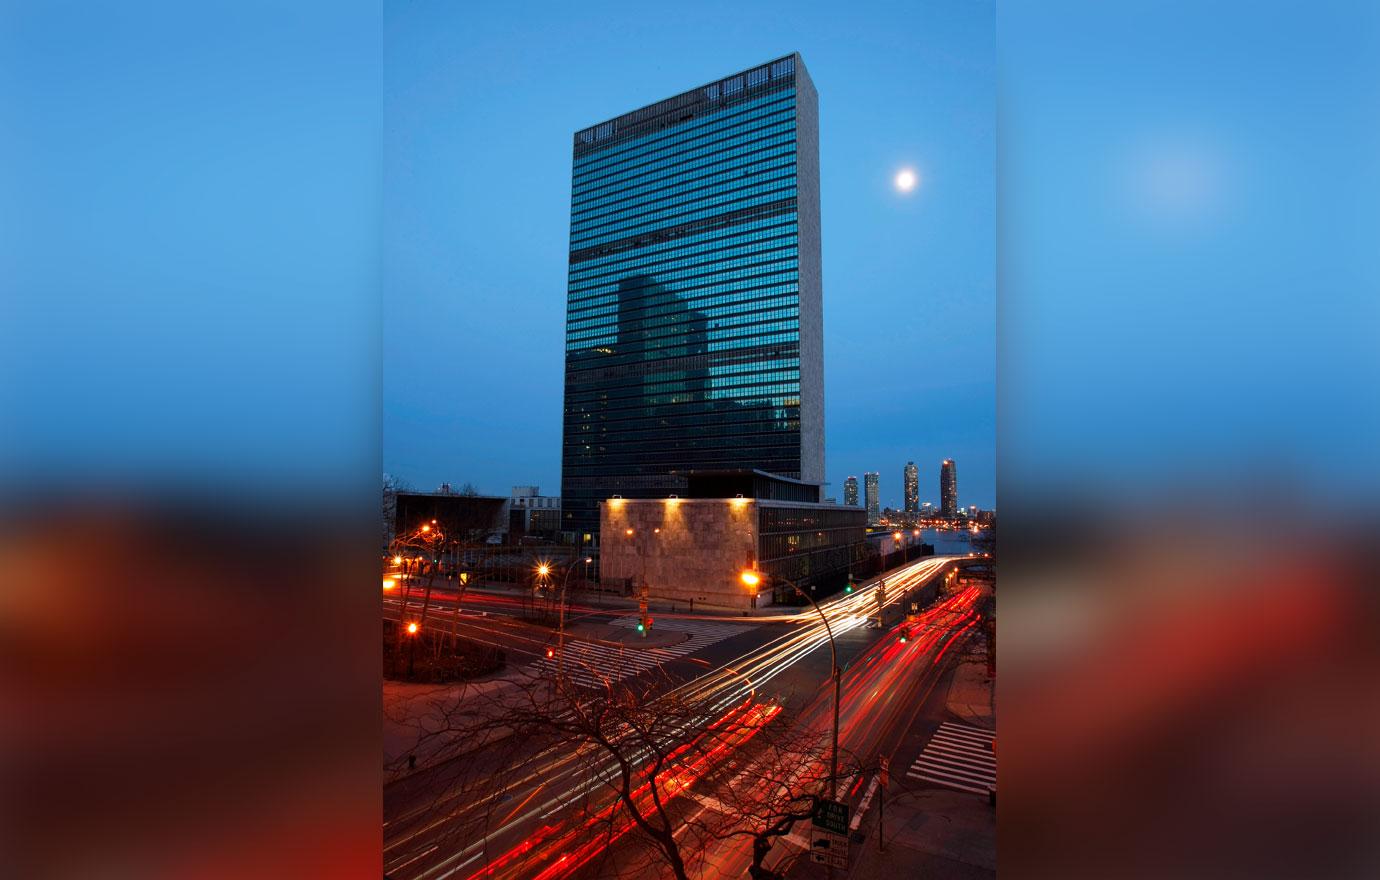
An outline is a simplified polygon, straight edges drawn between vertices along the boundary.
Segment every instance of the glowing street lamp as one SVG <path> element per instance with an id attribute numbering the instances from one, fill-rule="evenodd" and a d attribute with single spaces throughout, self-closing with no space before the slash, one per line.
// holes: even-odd
<path id="1" fill-rule="evenodd" d="M 777 576 L 778 579 L 792 588 L 815 608 L 824 624 L 831 649 L 832 678 L 834 685 L 832 747 L 831 749 L 830 799 L 837 797 L 839 720 L 840 710 L 840 690 L 841 672 L 837 660 L 836 646 L 828 618 L 814 599 L 808 595 L 793 581 L 788 578 Z M 753 570 L 744 570 L 739 577 L 745 585 L 755 588 L 761 583 L 761 575 Z M 848 589 L 850 593 L 852 585 L 850 580 Z"/>
<path id="2" fill-rule="evenodd" d="M 409 635 L 415 635 L 418 630 L 418 624 L 414 621 L 407 624 L 406 630 Z"/>

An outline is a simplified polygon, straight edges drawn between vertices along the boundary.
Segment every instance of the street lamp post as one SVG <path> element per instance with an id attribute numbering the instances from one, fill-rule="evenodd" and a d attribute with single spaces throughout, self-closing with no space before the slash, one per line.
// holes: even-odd
<path id="1" fill-rule="evenodd" d="M 559 601 L 560 605 L 558 613 L 558 653 L 557 662 L 558 670 L 557 674 L 559 679 L 563 677 L 563 659 L 564 629 L 567 587 L 570 574 L 574 567 L 573 560 L 568 566 L 562 584 Z M 592 557 L 587 557 L 583 560 L 586 566 L 592 561 Z"/>
<path id="2" fill-rule="evenodd" d="M 776 576 L 812 604 L 824 623 L 831 650 L 832 679 L 834 687 L 832 741 L 831 747 L 829 792 L 831 800 L 837 797 L 839 724 L 840 712 L 840 687 L 841 675 L 837 655 L 836 646 L 828 618 L 815 600 L 800 588 L 793 580 L 780 576 Z M 755 589 L 761 581 L 761 576 L 757 571 L 748 570 L 741 573 L 741 579 L 744 584 Z"/>

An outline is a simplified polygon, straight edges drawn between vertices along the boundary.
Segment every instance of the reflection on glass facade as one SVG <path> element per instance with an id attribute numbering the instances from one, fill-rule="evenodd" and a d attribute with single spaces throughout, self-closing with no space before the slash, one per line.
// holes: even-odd
<path id="1" fill-rule="evenodd" d="M 684 488 L 686 471 L 754 468 L 812 482 L 823 480 L 822 311 L 820 287 L 816 97 L 800 58 L 793 54 L 603 123 L 575 134 L 568 290 L 562 492 L 564 530 L 586 532 L 598 529 L 598 502 L 613 496 L 657 499 Z"/>

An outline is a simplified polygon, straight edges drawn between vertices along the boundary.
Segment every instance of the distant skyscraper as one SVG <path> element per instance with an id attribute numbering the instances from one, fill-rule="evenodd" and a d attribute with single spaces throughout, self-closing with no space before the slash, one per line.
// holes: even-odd
<path id="1" fill-rule="evenodd" d="M 942 461 L 940 478 L 941 516 L 952 519 L 956 517 L 958 511 L 955 462 L 949 458 Z"/>
<path id="2" fill-rule="evenodd" d="M 914 462 L 908 462 L 904 468 L 904 512 L 909 513 L 918 513 L 919 508 L 918 495 L 918 469 Z"/>
<path id="3" fill-rule="evenodd" d="M 879 485 L 879 474 L 875 472 L 865 472 L 864 478 L 865 505 L 869 524 L 876 524 L 880 518 Z"/>
<path id="4" fill-rule="evenodd" d="M 792 54 L 647 106 L 574 134 L 562 468 L 563 530 L 577 532 L 598 530 L 598 503 L 616 494 L 628 498 L 663 498 L 683 490 L 686 471 L 752 468 L 822 485 L 824 477 L 823 355 L 817 95 L 799 55 Z"/>
<path id="5" fill-rule="evenodd" d="M 851 506 L 858 506 L 858 481 L 856 476 L 850 476 L 846 478 L 844 488 L 844 504 Z"/>

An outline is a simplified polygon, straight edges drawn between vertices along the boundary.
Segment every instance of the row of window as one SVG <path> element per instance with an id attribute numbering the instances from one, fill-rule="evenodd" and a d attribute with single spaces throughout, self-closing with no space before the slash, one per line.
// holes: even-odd
<path id="1" fill-rule="evenodd" d="M 651 174 L 669 170 L 674 173 L 718 164 L 740 156 L 761 155 L 764 150 L 795 141 L 795 121 L 793 117 L 785 119 L 773 119 L 753 129 L 731 132 L 716 140 L 700 146 L 684 148 L 658 159 L 616 169 L 599 180 L 600 186 L 623 185 L 637 181 Z M 572 211 L 580 206 L 585 195 L 584 191 L 572 189 Z"/>
<path id="2" fill-rule="evenodd" d="M 745 192 L 737 192 L 716 198 L 703 208 L 688 213 L 639 218 L 636 222 L 628 225 L 619 224 L 600 234 L 584 234 L 578 237 L 572 237 L 572 248 L 593 246 L 626 238 L 663 227 L 678 225 L 744 208 L 767 204 L 796 196 L 796 189 L 793 183 L 786 187 L 757 194 Z"/>
<path id="3" fill-rule="evenodd" d="M 725 120 L 734 125 L 733 120 L 788 101 L 794 104 L 794 90 L 772 90 L 743 101 L 690 113 L 688 117 L 629 135 L 616 142 L 591 150 L 575 149 L 572 161 L 572 172 L 580 174 L 587 174 L 609 164 L 625 159 L 630 151 L 644 150 L 649 146 L 664 145 L 669 139 L 684 138 L 688 133 L 692 135 L 712 127 L 722 127 Z"/>
<path id="4" fill-rule="evenodd" d="M 568 344 L 580 349 L 592 347 L 614 349 L 607 353 L 614 357 L 639 354 L 665 358 L 670 351 L 680 355 L 701 354 L 711 350 L 712 343 L 729 339 L 744 331 L 751 332 L 798 328 L 798 308 L 792 314 L 778 316 L 787 320 L 763 320 L 755 312 L 742 316 L 742 321 L 725 318 L 703 328 L 685 328 L 675 323 L 656 328 L 667 331 L 654 334 L 649 332 L 631 337 L 625 331 L 620 333 L 616 328 L 600 332 L 588 331 Z"/>
<path id="5" fill-rule="evenodd" d="M 620 405 L 624 402 L 676 395 L 682 397 L 677 402 L 723 401 L 752 402 L 770 395 L 800 395 L 800 384 L 798 372 L 771 371 L 759 374 L 723 379 L 711 384 L 706 377 L 684 377 L 636 385 L 625 385 L 602 387 L 582 393 L 572 390 L 570 403 L 594 403 L 602 407 Z"/>
<path id="6" fill-rule="evenodd" d="M 866 531 L 861 523 L 854 527 L 800 532 L 791 534 L 761 535 L 759 547 L 762 559 L 772 558 L 830 547 L 845 545 L 864 540 Z"/>
<path id="7" fill-rule="evenodd" d="M 603 332 L 618 331 L 610 345 L 619 345 L 625 335 L 643 333 L 669 326 L 685 326 L 685 333 L 693 336 L 696 330 L 686 316 L 693 315 L 695 322 L 738 316 L 771 308 L 789 308 L 798 306 L 798 297 L 790 296 L 757 297 L 748 301 L 734 301 L 721 305 L 710 307 L 701 306 L 692 311 L 688 310 L 682 302 L 673 309 L 648 309 L 638 318 L 619 320 L 618 315 L 604 315 L 569 325 L 567 329 L 567 340 L 573 340 L 575 332 L 588 333 L 591 329 Z"/>
<path id="8" fill-rule="evenodd" d="M 577 181 L 594 177 L 601 170 L 624 163 L 635 157 L 651 157 L 682 144 L 703 140 L 726 129 L 741 126 L 757 119 L 782 113 L 794 113 L 795 100 L 793 92 L 776 92 L 698 116 L 684 124 L 625 141 L 618 145 L 576 156 L 572 162 L 572 177 Z"/>
<path id="9" fill-rule="evenodd" d="M 611 195 L 626 195 L 623 191 L 631 187 L 642 187 L 644 191 L 659 192 L 683 187 L 710 175 L 732 172 L 735 168 L 740 172 L 751 164 L 786 158 L 794 158 L 797 152 L 794 132 L 778 130 L 774 132 L 757 132 L 757 137 L 742 139 L 739 144 L 730 148 L 706 149 L 697 151 L 695 157 L 657 163 L 652 167 L 621 176 L 603 187 L 600 192 L 588 194 L 572 193 L 572 213 L 578 213 L 602 203 L 595 201 Z M 762 139 L 772 137 L 771 144 L 763 144 Z"/>
<path id="10" fill-rule="evenodd" d="M 764 230 L 729 234 L 705 243 L 687 246 L 682 249 L 664 249 L 655 254 L 642 255 L 593 269 L 575 271 L 573 267 L 568 276 L 568 292 L 576 295 L 589 287 L 628 277 L 644 274 L 652 274 L 688 266 L 711 265 L 721 260 L 774 252 L 795 254 L 798 241 L 794 221 Z"/>
<path id="11" fill-rule="evenodd" d="M 605 387 L 611 391 L 616 389 L 643 387 L 648 383 L 667 381 L 679 381 L 693 378 L 712 381 L 733 380 L 737 377 L 780 373 L 799 376 L 799 358 L 773 358 L 764 360 L 706 367 L 695 369 L 670 369 L 653 372 L 639 373 L 608 379 L 598 380 L 598 387 Z"/>
<path id="12" fill-rule="evenodd" d="M 567 387 L 579 389 L 604 389 L 610 392 L 621 389 L 642 387 L 643 383 L 684 378 L 692 372 L 690 368 L 680 369 L 665 369 L 653 372 L 630 371 L 626 374 L 585 381 L 572 381 L 567 383 Z M 730 364 L 696 367 L 695 375 L 706 376 L 712 379 L 755 374 L 760 371 L 791 371 L 791 375 L 798 375 L 799 358 L 772 358 L 759 361 L 746 361 Z"/>
<path id="13" fill-rule="evenodd" d="M 726 413 L 741 412 L 741 407 L 790 406 L 797 405 L 800 392 L 798 373 L 772 373 L 759 376 L 745 376 L 739 384 L 711 389 L 695 383 L 693 379 L 685 379 L 685 387 L 677 388 L 675 382 L 659 382 L 652 385 L 615 385 L 571 386 L 567 401 L 573 412 L 585 413 L 581 418 L 604 418 L 607 413 L 646 404 L 651 396 L 678 393 L 683 397 L 679 404 L 706 404 L 696 410 Z M 739 408 L 724 408 L 727 403 L 734 403 Z M 670 413 L 659 413 L 668 418 Z"/>
<path id="14" fill-rule="evenodd" d="M 581 211 L 609 202 L 635 197 L 646 193 L 678 188 L 714 177 L 743 176 L 743 172 L 754 172 L 757 166 L 771 162 L 794 161 L 796 148 L 793 142 L 767 149 L 743 152 L 726 158 L 721 155 L 713 155 L 696 161 L 626 178 L 583 194 L 577 193 L 572 196 L 572 207 L 579 205 Z"/>
<path id="15" fill-rule="evenodd" d="M 568 431 L 592 436 L 625 429 L 642 429 L 664 427 L 669 429 L 702 428 L 712 426 L 798 418 L 799 397 L 789 394 L 773 398 L 762 398 L 738 401 L 736 406 L 726 406 L 724 401 L 688 401 L 670 410 L 647 405 L 610 408 L 601 404 L 596 393 L 588 396 L 572 397 L 565 405 L 565 421 Z"/>
<path id="16" fill-rule="evenodd" d="M 775 147 L 771 156 L 754 153 L 746 154 L 729 163 L 719 163 L 696 172 L 676 175 L 677 180 L 660 180 L 573 203 L 571 219 L 584 221 L 596 216 L 604 216 L 613 212 L 604 209 L 612 205 L 616 211 L 628 211 L 645 204 L 661 203 L 671 194 L 681 194 L 701 191 L 708 186 L 727 183 L 741 183 L 774 171 L 794 170 L 796 158 L 794 144 Z"/>
<path id="17" fill-rule="evenodd" d="M 709 252 L 725 246 L 773 238 L 787 231 L 794 233 L 798 214 L 792 209 L 776 214 L 740 219 L 730 225 L 681 235 L 667 240 L 635 246 L 615 254 L 594 256 L 570 265 L 570 272 L 622 271 L 633 266 L 700 253 Z"/>
<path id="18" fill-rule="evenodd" d="M 777 168 L 774 175 L 740 179 L 698 189 L 658 194 L 631 206 L 621 206 L 584 218 L 571 218 L 571 240 L 589 233 L 633 226 L 656 219 L 675 216 L 698 204 L 710 205 L 720 203 L 726 199 L 713 197 L 728 193 L 750 194 L 763 191 L 762 187 L 770 182 L 781 181 L 793 182 L 795 177 L 794 165 Z"/>
<path id="19" fill-rule="evenodd" d="M 686 323 L 686 312 L 695 309 L 750 302 L 769 296 L 798 296 L 798 272 L 792 270 L 758 278 L 753 280 L 711 285 L 677 292 L 681 304 L 680 323 Z M 578 332 L 567 333 L 567 350 L 582 338 L 589 338 Z M 573 316 L 578 322 L 585 319 L 584 312 L 573 312 Z"/>
<path id="20" fill-rule="evenodd" d="M 762 507 L 759 512 L 759 532 L 765 534 L 778 531 L 823 530 L 857 525 L 859 521 L 858 512 L 851 511 L 805 508 L 774 508 Z"/>
<path id="21" fill-rule="evenodd" d="M 634 473 L 639 474 L 686 470 L 753 466 L 776 473 L 798 471 L 800 464 L 798 449 L 799 439 L 781 435 L 772 435 L 773 442 L 740 442 L 690 448 L 660 450 L 646 457 L 635 457 L 623 452 L 605 450 L 595 446 L 584 448 L 567 447 L 562 456 L 563 474 L 573 479 Z M 568 502 L 574 492 L 563 484 L 563 498 Z"/>
<path id="22" fill-rule="evenodd" d="M 567 340 L 576 338 L 576 332 L 593 327 L 612 327 L 620 324 L 628 331 L 643 331 L 668 323 L 660 319 L 670 315 L 676 323 L 689 324 L 696 320 L 716 315 L 733 314 L 735 310 L 715 309 L 711 306 L 745 302 L 750 298 L 738 297 L 712 302 L 709 298 L 717 288 L 726 291 L 746 291 L 772 283 L 798 281 L 797 261 L 788 260 L 742 269 L 725 270 L 671 286 L 656 285 L 638 289 L 639 293 L 608 294 L 613 299 L 569 310 L 567 326 Z"/>
<path id="23" fill-rule="evenodd" d="M 789 268 L 798 265 L 798 254 L 795 247 L 763 249 L 753 253 L 719 259 L 702 260 L 680 269 L 664 269 L 654 275 L 644 272 L 607 278 L 600 283 L 586 283 L 570 290 L 569 306 L 577 309 L 587 300 L 602 296 L 624 300 L 630 291 L 641 290 L 656 292 L 693 289 L 703 282 L 710 282 L 725 277 L 722 273 L 758 269 L 765 267 Z M 629 282 L 639 281 L 643 282 L 633 287 Z"/>

